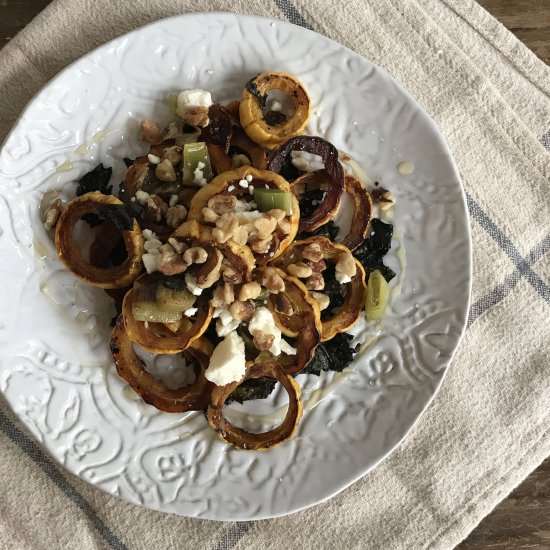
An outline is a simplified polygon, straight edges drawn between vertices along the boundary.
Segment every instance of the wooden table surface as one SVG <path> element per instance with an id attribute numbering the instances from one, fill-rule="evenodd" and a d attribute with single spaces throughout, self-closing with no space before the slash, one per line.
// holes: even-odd
<path id="1" fill-rule="evenodd" d="M 534 472 L 480 524 L 456 550 L 550 550 L 550 457 Z M 520 40 L 545 62 L 550 64 L 550 0 L 479 0 L 479 3 L 516 35 Z M 0 36 L 5 43 L 27 24 L 34 16 L 48 4 L 50 0 L 0 0 Z"/>

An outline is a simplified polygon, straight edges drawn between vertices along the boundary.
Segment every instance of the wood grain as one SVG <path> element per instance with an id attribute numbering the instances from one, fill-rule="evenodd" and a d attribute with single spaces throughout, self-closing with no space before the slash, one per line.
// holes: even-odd
<path id="1" fill-rule="evenodd" d="M 485 519 L 456 550 L 550 550 L 550 457 Z M 550 0 L 479 0 L 480 4 L 510 30 L 528 47 L 546 63 L 550 63 Z M 40 11 L 48 4 L 50 0 L 0 0 L 0 37 L 4 43 L 16 34 Z"/>
<path id="2" fill-rule="evenodd" d="M 477 0 L 480 4 L 510 30 L 529 48 L 546 63 L 550 65 L 550 0 Z"/>

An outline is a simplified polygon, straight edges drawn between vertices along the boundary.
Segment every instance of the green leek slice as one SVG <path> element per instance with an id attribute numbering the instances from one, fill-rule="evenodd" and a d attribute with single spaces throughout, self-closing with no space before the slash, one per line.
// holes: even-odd
<path id="1" fill-rule="evenodd" d="M 365 305 L 366 315 L 366 320 L 371 321 L 380 319 L 383 315 L 389 302 L 389 285 L 379 270 L 375 270 L 370 275 L 368 280 L 366 301 Z"/>
<path id="2" fill-rule="evenodd" d="M 201 185 L 195 182 L 195 171 L 198 167 L 198 163 L 201 162 L 205 165 L 201 169 L 203 174 L 203 178 L 208 182 L 213 178 L 213 174 L 209 156 L 206 144 L 203 142 L 197 142 L 193 143 L 186 143 L 183 147 L 183 183 L 189 185 Z"/>
<path id="3" fill-rule="evenodd" d="M 254 201 L 257 205 L 259 212 L 266 212 L 275 209 L 279 209 L 284 210 L 287 215 L 292 215 L 292 193 L 283 191 L 279 189 L 254 188 Z"/>

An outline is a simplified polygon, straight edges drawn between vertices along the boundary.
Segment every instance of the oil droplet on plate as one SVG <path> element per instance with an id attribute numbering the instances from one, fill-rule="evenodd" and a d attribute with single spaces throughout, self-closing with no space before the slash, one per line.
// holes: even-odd
<path id="1" fill-rule="evenodd" d="M 83 143 L 75 149 L 74 153 L 79 156 L 82 156 L 86 154 L 90 149 L 90 145 L 85 143 Z"/>
<path id="2" fill-rule="evenodd" d="M 397 166 L 397 171 L 398 171 L 400 175 L 408 175 L 412 174 L 415 170 L 415 164 L 409 161 L 401 161 Z"/>
<path id="3" fill-rule="evenodd" d="M 73 169 L 73 164 L 69 161 L 68 160 L 58 166 L 56 170 L 58 172 L 67 172 Z"/>

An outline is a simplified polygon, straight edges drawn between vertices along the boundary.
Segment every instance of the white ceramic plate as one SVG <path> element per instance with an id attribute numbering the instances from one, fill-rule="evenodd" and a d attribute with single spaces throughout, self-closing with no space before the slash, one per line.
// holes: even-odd
<path id="1" fill-rule="evenodd" d="M 399 85 L 373 64 L 331 40 L 291 24 L 228 14 L 179 16 L 154 23 L 104 45 L 65 69 L 34 98 L 5 142 L 0 159 L 0 283 L 3 289 L 1 339 L 0 388 L 15 412 L 50 453 L 70 471 L 101 488 L 130 501 L 159 510 L 212 519 L 245 520 L 282 515 L 322 501 L 352 483 L 383 459 L 404 437 L 435 394 L 461 337 L 467 314 L 471 274 L 470 234 L 463 190 L 447 146 L 434 123 Z M 103 293 L 76 281 L 57 260 L 53 243 L 41 224 L 38 208 L 42 194 L 51 187 L 73 197 L 75 180 L 101 161 L 115 168 L 115 178 L 124 174 L 123 158 L 145 151 L 137 136 L 137 124 L 145 114 L 161 123 L 168 121 L 167 93 L 193 87 L 209 89 L 217 100 L 238 98 L 247 79 L 263 70 L 285 70 L 301 78 L 314 101 L 309 132 L 323 136 L 358 160 L 371 179 L 378 179 L 396 195 L 395 226 L 402 238 L 395 241 L 390 263 L 400 274 L 392 284 L 396 296 L 378 337 L 347 373 L 336 378 L 301 377 L 307 407 L 298 434 L 292 441 L 264 453 L 236 451 L 215 438 L 201 413 L 174 415 L 162 413 L 142 402 L 117 376 L 107 346 L 111 308 Z M 415 164 L 414 173 L 401 176 L 396 167 L 404 160 Z M 232 406 L 234 413 L 246 421 L 246 408 Z M 266 413 L 268 404 L 260 402 L 255 408 Z"/>

